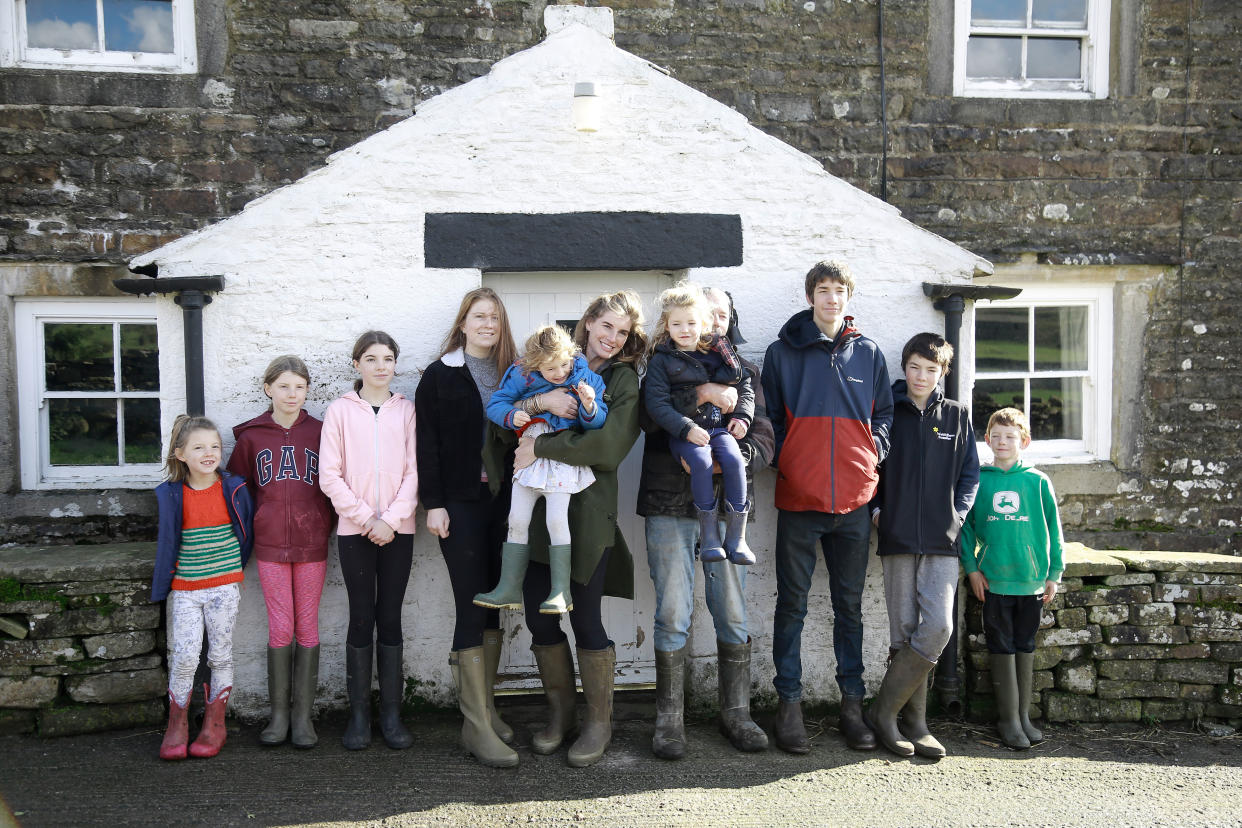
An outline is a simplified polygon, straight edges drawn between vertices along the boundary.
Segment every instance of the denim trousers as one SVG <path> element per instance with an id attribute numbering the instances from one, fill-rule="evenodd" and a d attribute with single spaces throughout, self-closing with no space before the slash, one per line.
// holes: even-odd
<path id="1" fill-rule="evenodd" d="M 674 516 L 650 516 L 645 519 L 645 532 L 649 567 L 655 590 L 656 604 L 654 630 L 654 644 L 657 651 L 677 651 L 686 644 L 691 624 L 694 604 L 695 552 L 699 534 L 699 525 L 697 519 Z M 746 569 L 721 560 L 720 562 L 702 562 L 706 603 L 713 620 L 718 641 L 729 644 L 745 644 L 748 640 L 746 610 L 743 596 Z"/>
<path id="2" fill-rule="evenodd" d="M 868 561 L 871 526 L 867 506 L 863 505 L 854 511 L 840 515 L 811 511 L 799 512 L 779 510 L 775 554 L 777 597 L 773 627 L 773 654 L 776 676 L 773 682 L 781 701 L 800 701 L 802 694 L 801 638 L 816 561 L 816 545 L 821 546 L 829 578 L 829 589 L 833 615 L 833 642 L 837 667 L 836 678 L 843 696 L 864 697 L 862 650 L 863 629 L 861 603 Z"/>

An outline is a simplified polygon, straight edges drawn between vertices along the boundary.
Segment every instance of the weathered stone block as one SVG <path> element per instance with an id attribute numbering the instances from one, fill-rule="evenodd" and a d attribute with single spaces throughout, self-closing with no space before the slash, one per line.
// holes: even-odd
<path id="1" fill-rule="evenodd" d="M 1079 664 L 1060 664 L 1056 670 L 1056 687 L 1067 692 L 1082 694 L 1090 694 L 1095 692 L 1097 677 L 1097 671 L 1094 665 L 1090 663 L 1083 663 Z"/>
<path id="2" fill-rule="evenodd" d="M 1192 584 L 1201 585 L 1236 585 L 1242 583 L 1242 576 L 1230 574 L 1225 574 L 1203 573 L 1196 572 L 1191 574 L 1189 579 Z"/>
<path id="3" fill-rule="evenodd" d="M 1097 666 L 1099 677 L 1105 679 L 1139 681 L 1153 681 L 1156 677 L 1156 668 L 1157 662 L 1148 660 L 1136 660 L 1134 661 L 1100 661 Z"/>
<path id="4" fill-rule="evenodd" d="M 57 664 L 66 661 L 74 661 L 83 659 L 83 653 L 72 638 L 57 638 L 37 640 L 29 639 L 17 641 L 0 641 L 0 664 L 12 666 L 29 666 Z"/>
<path id="5" fill-rule="evenodd" d="M 1242 644 L 1238 643 L 1218 643 L 1211 645 L 1211 657 L 1216 661 L 1237 662 L 1242 661 Z"/>
<path id="6" fill-rule="evenodd" d="M 1228 610 L 1211 607 L 1188 606 L 1184 605 L 1177 608 L 1177 622 L 1182 625 L 1218 629 L 1242 630 L 1242 612 Z"/>
<path id="7" fill-rule="evenodd" d="M 1092 696 L 1050 692 L 1044 693 L 1044 705 L 1045 717 L 1049 722 L 1082 721 L 1088 722 L 1105 721 L 1139 721 L 1142 716 L 1142 702 L 1138 699 L 1102 699 Z"/>
<path id="8" fill-rule="evenodd" d="M 1226 664 L 1209 661 L 1183 661 L 1160 662 L 1157 668 L 1157 679 L 1202 684 L 1221 684 L 1228 680 L 1229 668 Z"/>
<path id="9" fill-rule="evenodd" d="M 167 715 L 166 703 L 160 698 L 121 704 L 106 704 L 44 709 L 38 712 L 38 728 L 40 736 L 49 737 L 64 736 L 135 727 L 161 725 Z"/>
<path id="10" fill-rule="evenodd" d="M 1206 573 L 1242 573 L 1242 558 L 1226 555 L 1196 552 L 1158 551 L 1126 551 L 1110 551 L 1109 554 L 1123 561 L 1130 570 L 1144 571 Z"/>
<path id="11" fill-rule="evenodd" d="M 1145 700 L 1142 704 L 1142 715 L 1144 719 L 1153 720 L 1158 722 L 1169 721 L 1178 721 L 1186 718 L 1186 704 L 1182 701 L 1160 700 Z"/>
<path id="12" fill-rule="evenodd" d="M 84 609 L 70 610 L 41 617 L 32 617 L 30 623 L 32 638 L 48 638 L 118 632 L 128 630 L 150 630 L 159 626 L 161 612 L 157 605 L 146 604 L 142 606 L 120 607 L 104 607 L 96 609 Z"/>
<path id="13" fill-rule="evenodd" d="M 22 678 L 0 678 L 0 708 L 34 709 L 51 703 L 59 693 L 59 681 L 56 677 L 32 676 Z"/>
<path id="14" fill-rule="evenodd" d="M 1200 599 L 1205 603 L 1210 603 L 1220 601 L 1229 601 L 1242 602 L 1242 585 L 1217 585 L 1215 586 L 1203 586 L 1198 588 L 1200 593 Z"/>
<path id="15" fill-rule="evenodd" d="M 1119 625 L 1119 626 L 1104 628 L 1103 636 L 1106 643 L 1113 644 L 1183 644 L 1188 643 L 1189 639 L 1185 628 L 1181 626 L 1141 626 Z"/>
<path id="16" fill-rule="evenodd" d="M 1188 630 L 1189 639 L 1194 642 L 1229 642 L 1242 643 L 1242 630 L 1234 629 L 1219 629 L 1192 627 Z"/>
<path id="17" fill-rule="evenodd" d="M 146 670 L 125 672 L 113 672 L 93 675 L 68 677 L 65 682 L 68 694 L 75 701 L 85 703 L 98 703 L 102 704 L 137 701 L 165 696 L 167 683 L 165 672 L 161 669 Z"/>
<path id="18" fill-rule="evenodd" d="M 1152 599 L 1152 589 L 1148 586 L 1141 585 L 1137 586 L 1106 588 L 1102 589 L 1084 589 L 1083 591 L 1066 594 L 1066 603 L 1068 607 L 1081 606 L 1088 607 L 1115 604 L 1137 604 L 1150 603 Z"/>
<path id="19" fill-rule="evenodd" d="M 1105 626 L 1113 626 L 1126 623 L 1130 618 L 1131 607 L 1127 605 L 1105 605 L 1089 607 L 1089 622 Z"/>
<path id="20" fill-rule="evenodd" d="M 1242 667 L 1234 667 L 1232 673 L 1232 683 L 1236 685 L 1242 685 Z"/>
<path id="21" fill-rule="evenodd" d="M 0 665 L 0 676 L 27 676 L 33 674 L 33 669 L 29 666 L 8 666 Z"/>
<path id="22" fill-rule="evenodd" d="M 1055 666 L 1063 660 L 1063 652 L 1062 648 L 1054 647 L 1037 648 L 1034 653 L 1033 664 L 1035 670 L 1049 670 Z"/>
<path id="23" fill-rule="evenodd" d="M 1235 719 L 1242 718 L 1242 704 L 1229 704 L 1209 703 L 1204 706 L 1204 714 L 1211 717 L 1230 719 Z"/>
<path id="24" fill-rule="evenodd" d="M 43 600 L 23 600 L 21 601 L 0 602 L 0 614 L 7 614 L 14 615 L 18 614 L 29 615 L 45 614 L 59 612 L 62 608 L 57 601 Z"/>
<path id="25" fill-rule="evenodd" d="M 1041 630 L 1037 633 L 1036 642 L 1037 648 L 1056 646 L 1073 646 L 1081 644 L 1093 644 L 1101 641 L 1101 628 L 1097 625 L 1089 625 L 1084 628 L 1078 629 L 1065 629 L 1057 628 Z"/>
<path id="26" fill-rule="evenodd" d="M 1056 615 L 1056 624 L 1062 628 L 1075 629 L 1081 629 L 1086 627 L 1088 623 L 1088 613 L 1086 608 L 1077 608 L 1060 610 Z M 1093 618 L 1093 623 L 1101 623 Z"/>
<path id="27" fill-rule="evenodd" d="M 85 675 L 102 673 L 145 670 L 163 667 L 163 659 L 160 655 L 152 653 L 130 658 L 111 660 L 92 658 L 50 666 L 33 667 L 33 672 L 38 675 L 48 676 L 71 675 Z"/>
<path id="28" fill-rule="evenodd" d="M 1128 572 L 1124 574 L 1106 576 L 1102 582 L 1108 586 L 1129 586 L 1155 583 L 1156 577 L 1154 573 L 1146 572 Z"/>
<path id="29" fill-rule="evenodd" d="M 0 710 L 0 736 L 29 734 L 34 732 L 37 724 L 36 713 L 32 710 Z"/>
<path id="30" fill-rule="evenodd" d="M 155 648 L 155 633 L 149 629 L 85 637 L 82 642 L 87 657 L 102 659 L 123 659 L 149 652 Z"/>
<path id="31" fill-rule="evenodd" d="M 1220 689 L 1219 699 L 1222 704 L 1242 707 L 1242 686 L 1228 685 Z"/>
<path id="32" fill-rule="evenodd" d="M 1055 678 L 1052 671 L 1035 671 L 1032 676 L 1032 689 L 1036 692 L 1049 689 L 1055 686 Z"/>
<path id="33" fill-rule="evenodd" d="M 1057 617 L 1059 613 L 1054 612 L 1050 607 L 1044 606 L 1041 611 L 1040 622 L 1039 629 L 1046 629 L 1051 628 L 1058 625 Z M 1061 624 L 1064 626 L 1072 626 L 1068 624 Z"/>
<path id="34" fill-rule="evenodd" d="M 1174 623 L 1176 619 L 1175 605 L 1171 603 L 1153 603 L 1142 605 L 1130 606 L 1130 623 L 1141 626 L 1169 625 Z"/>
<path id="35" fill-rule="evenodd" d="M 356 33 L 360 25 L 357 21 L 349 20 L 333 20 L 289 19 L 288 26 L 290 36 L 302 38 L 325 38 L 334 39 L 345 38 Z"/>
<path id="36" fill-rule="evenodd" d="M 1215 685 L 1182 684 L 1179 693 L 1180 698 L 1187 701 L 1200 702 L 1214 702 L 1217 694 Z"/>
<path id="37" fill-rule="evenodd" d="M 1065 576 L 1077 578 L 1119 575 L 1126 573 L 1125 564 L 1111 554 L 1086 547 L 1079 543 L 1065 543 L 1063 551 L 1063 559 L 1065 566 Z"/>
<path id="38" fill-rule="evenodd" d="M 1200 587 L 1178 583 L 1159 583 L 1152 586 L 1153 599 L 1158 602 L 1193 603 L 1199 600 L 1199 593 Z"/>
<path id="39" fill-rule="evenodd" d="M 1102 679 L 1097 682 L 1097 695 L 1101 699 L 1160 698 L 1177 698 L 1179 694 L 1179 688 L 1176 682 L 1154 682 L 1119 680 L 1108 680 Z"/>

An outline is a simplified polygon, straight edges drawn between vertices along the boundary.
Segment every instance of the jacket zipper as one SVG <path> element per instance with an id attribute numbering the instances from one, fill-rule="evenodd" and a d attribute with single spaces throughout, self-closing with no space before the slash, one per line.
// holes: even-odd
<path id="1" fill-rule="evenodd" d="M 925 421 L 926 407 L 919 410 L 919 472 L 920 490 L 926 482 L 925 475 L 925 458 L 926 450 L 925 441 L 926 429 Z M 916 539 L 917 547 L 914 553 L 921 554 L 923 550 L 922 539 L 922 509 L 923 497 L 921 496 L 916 499 Z"/>
<path id="2" fill-rule="evenodd" d="M 380 513 L 380 473 L 379 464 L 380 460 L 379 441 L 379 418 L 380 414 L 379 410 L 375 410 L 373 416 L 374 479 L 375 504 L 374 508 L 376 519 L 379 519 Z"/>
<path id="3" fill-rule="evenodd" d="M 835 457 L 836 417 L 830 417 L 830 448 L 829 471 L 828 477 L 830 482 L 830 510 L 834 515 L 836 512 L 835 496 L 836 488 L 836 481 L 833 472 L 835 468 Z M 837 375 L 838 385 L 843 388 L 847 388 L 841 376 L 837 358 L 837 352 L 845 340 L 846 329 L 844 324 L 830 352 L 830 364 L 833 370 Z"/>

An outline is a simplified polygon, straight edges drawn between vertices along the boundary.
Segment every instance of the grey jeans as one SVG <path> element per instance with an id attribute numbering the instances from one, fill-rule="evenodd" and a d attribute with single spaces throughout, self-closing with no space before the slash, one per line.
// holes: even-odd
<path id="1" fill-rule="evenodd" d="M 953 599 L 958 577 L 958 558 L 953 556 L 900 554 L 882 556 L 886 604 L 890 628 L 890 647 L 894 650 L 909 646 L 928 661 L 936 662 L 948 641 L 952 630 L 954 605 Z"/>

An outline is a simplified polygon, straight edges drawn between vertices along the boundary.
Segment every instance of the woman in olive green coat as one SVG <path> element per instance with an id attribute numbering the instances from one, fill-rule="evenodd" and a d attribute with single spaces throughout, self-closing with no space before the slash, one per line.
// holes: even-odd
<path id="1" fill-rule="evenodd" d="M 599 296 L 588 306 L 573 335 L 591 369 L 604 378 L 609 412 L 602 428 L 584 432 L 569 430 L 518 441 L 514 469 L 524 468 L 538 457 L 592 467 L 595 483 L 571 498 L 569 516 L 572 541 L 571 625 L 574 633 L 587 712 L 579 736 L 567 752 L 570 766 L 583 767 L 598 761 L 610 742 L 615 649 L 602 624 L 601 602 L 604 595 L 633 599 L 633 560 L 617 525 L 618 503 L 617 470 L 638 437 L 639 381 L 635 363 L 646 347 L 639 296 L 630 290 Z M 569 645 L 558 615 L 541 614 L 538 607 L 551 588 L 542 500 L 530 520 L 530 562 L 523 588 L 527 625 L 550 709 L 548 728 L 534 734 L 532 749 L 541 754 L 553 753 L 577 726 L 574 674 Z M 495 486 L 501 479 L 500 462 L 514 432 L 494 428 L 489 429 L 488 476 Z M 536 397 L 535 407 L 568 418 L 576 415 L 576 400 L 561 388 Z"/>

